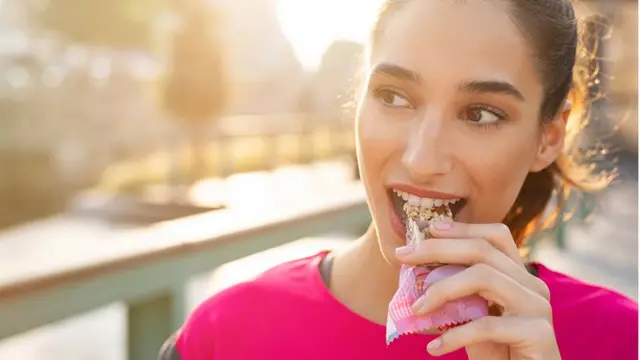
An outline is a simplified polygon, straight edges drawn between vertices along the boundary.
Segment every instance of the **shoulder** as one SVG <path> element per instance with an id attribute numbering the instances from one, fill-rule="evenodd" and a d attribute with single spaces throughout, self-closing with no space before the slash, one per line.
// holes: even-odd
<path id="1" fill-rule="evenodd" d="M 638 310 L 638 306 L 636 302 L 617 292 L 598 285 L 588 283 L 565 274 L 554 271 L 540 264 L 537 264 L 539 277 L 546 283 L 550 290 L 552 305 L 559 310 L 565 310 L 572 309 L 582 311 L 594 309 L 598 309 L 601 316 L 612 314 L 637 314 Z"/>
<path id="2" fill-rule="evenodd" d="M 224 347 L 234 347 L 234 341 L 240 348 L 249 330 L 255 334 L 273 329 L 274 323 L 279 322 L 284 308 L 291 309 L 314 300 L 314 289 L 318 291 L 319 272 L 318 265 L 325 253 L 316 255 L 284 263 L 268 270 L 255 279 L 232 286 L 214 295 L 202 303 L 192 312 L 183 326 L 176 335 L 169 339 L 163 348 L 163 353 L 175 353 L 174 357 L 159 357 L 163 360 L 188 360 L 213 359 L 215 354 L 221 348 L 213 343 L 224 343 Z"/>
<path id="3" fill-rule="evenodd" d="M 556 272 L 538 264 L 539 276 L 546 283 L 550 290 L 556 335 L 560 345 L 582 347 L 584 351 L 604 351 L 609 356 L 619 351 L 620 358 L 630 358 L 634 353 L 637 359 L 638 349 L 638 303 L 615 291 L 596 285 L 587 283 L 564 274 Z M 599 344 L 608 344 L 599 349 L 594 346 L 584 346 L 584 344 Z"/>
<path id="4" fill-rule="evenodd" d="M 231 319 L 238 320 L 240 315 L 245 316 L 255 306 L 257 300 L 262 308 L 267 308 L 271 305 L 280 307 L 284 303 L 298 300 L 302 301 L 314 295 L 312 289 L 318 290 L 319 273 L 318 266 L 323 254 L 320 254 L 283 263 L 266 271 L 254 279 L 230 287 L 216 294 L 205 301 L 191 314 L 190 319 L 206 319 L 210 322 Z"/>

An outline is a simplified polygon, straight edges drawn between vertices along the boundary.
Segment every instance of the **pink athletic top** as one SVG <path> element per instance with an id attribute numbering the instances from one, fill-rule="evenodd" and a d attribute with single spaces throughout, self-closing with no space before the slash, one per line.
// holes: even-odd
<path id="1" fill-rule="evenodd" d="M 348 359 L 386 360 L 391 359 L 406 360 L 431 358 L 425 349 L 427 343 L 436 337 L 432 335 L 416 335 L 402 336 L 387 347 L 385 340 L 385 327 L 367 320 L 351 311 L 334 298 L 325 285 L 320 274 L 319 265 L 327 251 L 313 256 L 285 263 L 273 268 L 254 280 L 234 286 L 208 299 L 193 312 L 181 330 L 164 345 L 159 359 L 204 360 L 303 359 L 307 360 Z M 550 287 L 556 337 L 564 360 L 582 360 L 589 359 L 638 360 L 638 304 L 615 292 L 584 283 L 553 271 L 539 264 L 535 264 L 539 277 Z M 447 360 L 467 360 L 466 353 L 462 350 L 439 358 Z"/>

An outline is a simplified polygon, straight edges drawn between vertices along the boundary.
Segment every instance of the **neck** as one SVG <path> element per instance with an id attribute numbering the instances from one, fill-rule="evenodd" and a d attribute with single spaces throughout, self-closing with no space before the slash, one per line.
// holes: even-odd
<path id="1" fill-rule="evenodd" d="M 370 226 L 369 230 L 361 237 L 344 250 L 336 253 L 331 276 L 331 291 L 336 298 L 351 310 L 368 319 L 379 324 L 385 324 L 388 306 L 398 286 L 399 266 L 388 261 L 383 256 L 378 244 L 377 234 L 374 227 Z"/>

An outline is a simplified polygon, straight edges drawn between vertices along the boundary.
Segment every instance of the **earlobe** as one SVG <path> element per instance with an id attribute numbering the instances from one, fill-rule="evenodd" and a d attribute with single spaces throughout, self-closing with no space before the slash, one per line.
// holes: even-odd
<path id="1" fill-rule="evenodd" d="M 556 158 L 559 153 L 554 154 L 551 148 L 546 146 L 541 146 L 535 159 L 534 160 L 530 169 L 530 172 L 537 172 L 541 171 L 551 165 Z"/>

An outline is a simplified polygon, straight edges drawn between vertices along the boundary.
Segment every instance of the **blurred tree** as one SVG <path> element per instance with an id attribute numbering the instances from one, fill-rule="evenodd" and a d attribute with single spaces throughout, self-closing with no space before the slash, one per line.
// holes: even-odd
<path id="1" fill-rule="evenodd" d="M 70 195 L 69 189 L 62 181 L 55 167 L 55 161 L 51 155 L 37 149 L 27 149 L 16 148 L 12 149 L 4 149 L 0 154 L 0 173 L 12 175 L 0 177 L 0 197 L 8 206 L 0 207 L 0 229 L 57 213 L 63 210 Z"/>
<path id="2" fill-rule="evenodd" d="M 69 42 L 75 43 L 122 48 L 135 48 L 147 50 L 153 50 L 155 46 L 153 34 L 155 20 L 165 8 L 166 0 L 58 0 L 38 1 L 32 0 L 31 15 L 37 28 L 45 30 L 51 30 Z"/>
<path id="3" fill-rule="evenodd" d="M 168 113 L 179 121 L 183 122 L 189 129 L 191 148 L 191 180 L 197 180 L 206 166 L 205 151 L 207 130 L 206 125 L 215 120 L 220 114 L 226 104 L 226 91 L 223 76 L 223 64 L 221 50 L 214 33 L 215 21 L 211 12 L 202 8 L 202 2 L 186 2 L 179 4 L 180 22 L 173 39 L 173 50 L 170 68 L 165 79 L 163 96 L 164 106 Z"/>
<path id="4" fill-rule="evenodd" d="M 313 79 L 314 93 L 314 111 L 324 117 L 329 121 L 340 124 L 346 120 L 352 120 L 354 115 L 354 105 L 361 68 L 361 58 L 364 50 L 363 45 L 356 42 L 344 40 L 337 40 L 330 45 L 323 55 L 320 66 Z"/>

